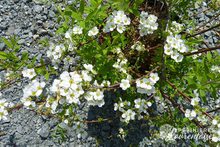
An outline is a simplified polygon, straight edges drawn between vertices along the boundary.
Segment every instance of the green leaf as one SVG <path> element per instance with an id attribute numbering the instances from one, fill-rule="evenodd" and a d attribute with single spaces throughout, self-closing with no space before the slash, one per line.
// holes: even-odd
<path id="1" fill-rule="evenodd" d="M 13 48 L 13 44 L 8 40 L 6 38 L 2 37 L 1 39 L 6 45 L 8 47 L 12 49 Z"/>
<path id="2" fill-rule="evenodd" d="M 207 54 L 207 58 L 209 62 L 212 60 L 212 55 L 209 51 Z"/>
<path id="3" fill-rule="evenodd" d="M 73 19 L 77 20 L 78 21 L 82 20 L 82 14 L 81 13 L 73 12 L 72 11 L 72 15 L 71 15 Z"/>
<path id="4" fill-rule="evenodd" d="M 86 0 L 81 0 L 80 5 L 79 11 L 82 15 L 84 13 L 85 1 Z"/>
<path id="5" fill-rule="evenodd" d="M 68 16 L 71 16 L 72 15 L 72 11 L 65 11 L 64 14 Z"/>
<path id="6" fill-rule="evenodd" d="M 47 70 L 46 73 L 44 76 L 46 80 L 50 80 L 49 79 L 50 74 Z"/>
<path id="7" fill-rule="evenodd" d="M 4 59 L 3 60 L 7 59 L 7 53 L 6 53 L 2 51 L 0 51 L 0 59 Z"/>

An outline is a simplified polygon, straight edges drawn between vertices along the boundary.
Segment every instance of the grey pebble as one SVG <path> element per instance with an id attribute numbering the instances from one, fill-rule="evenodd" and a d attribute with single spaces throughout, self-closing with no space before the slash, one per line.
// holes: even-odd
<path id="1" fill-rule="evenodd" d="M 48 131 L 50 131 L 49 126 L 48 124 L 44 124 L 38 131 L 37 133 L 43 138 L 47 138 L 48 137 L 50 132 Z"/>
<path id="2" fill-rule="evenodd" d="M 39 13 L 41 13 L 42 9 L 43 10 L 42 6 L 38 5 L 35 5 L 33 8 L 34 12 Z"/>
<path id="3" fill-rule="evenodd" d="M 25 43 L 25 39 L 21 39 L 16 43 L 20 44 L 24 44 Z M 24 36 L 24 35 L 23 34 L 23 36 Z"/>

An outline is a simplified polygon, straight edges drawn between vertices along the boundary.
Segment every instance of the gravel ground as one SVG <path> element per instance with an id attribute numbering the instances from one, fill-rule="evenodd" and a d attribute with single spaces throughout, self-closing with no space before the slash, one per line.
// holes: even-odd
<path id="1" fill-rule="evenodd" d="M 37 55 L 39 59 L 45 55 L 45 50 L 47 49 L 41 47 L 37 44 L 39 40 L 43 38 L 47 38 L 52 40 L 57 39 L 53 36 L 55 36 L 55 31 L 57 27 L 56 18 L 56 12 L 55 5 L 53 4 L 44 5 L 40 3 L 37 3 L 31 0 L 0 0 L 0 36 L 8 37 L 12 35 L 15 35 L 20 38 L 18 42 L 21 46 L 21 51 L 28 51 L 30 55 L 35 56 Z M 60 146 L 58 139 L 52 137 L 52 132 L 55 128 L 58 123 L 57 119 L 53 119 L 41 116 L 32 111 L 21 108 L 21 109 L 13 111 L 8 121 L 0 121 L 0 132 L 4 135 L 0 135 L 0 147 L 8 145 L 9 146 Z M 19 101 L 23 94 L 22 91 L 23 87 L 29 82 L 26 79 L 13 85 L 8 89 L 3 91 L 3 97 L 12 102 L 16 102 Z M 81 144 L 85 144 L 85 146 L 92 146 L 92 144 L 96 144 L 93 138 L 89 137 L 84 140 L 77 139 L 76 135 L 72 129 L 68 127 L 67 140 L 62 143 L 62 146 L 77 146 Z M 0 45 L 0 50 L 4 50 L 5 46 L 2 42 Z M 84 115 L 88 115 L 85 112 Z"/>
<path id="2" fill-rule="evenodd" d="M 21 49 L 27 51 L 34 56 L 37 55 L 39 59 L 43 56 L 46 50 L 41 48 L 37 45 L 37 41 L 42 38 L 49 38 L 50 40 L 54 39 L 54 33 L 57 26 L 56 19 L 56 10 L 54 4 L 45 5 L 28 0 L 0 0 L 0 36 L 6 36 L 15 35 L 20 38 L 18 42 L 21 46 Z M 52 132 L 58 123 L 56 119 L 41 116 L 32 111 L 21 108 L 21 109 L 11 112 L 9 121 L 0 121 L 0 133 L 5 135 L 0 135 L 0 146 L 61 146 L 58 142 L 58 139 L 52 137 Z M 82 145 L 83 146 L 96 146 L 96 140 L 103 146 L 128 146 L 131 144 L 138 144 L 144 137 L 148 135 L 148 126 L 139 124 L 147 124 L 147 122 L 136 121 L 129 124 L 130 131 L 125 142 L 117 137 L 116 135 L 120 127 L 119 120 L 116 119 L 111 122 L 106 122 L 100 125 L 94 124 L 84 125 L 89 137 L 82 140 L 77 139 L 76 135 L 72 129 L 68 127 L 67 140 L 62 143 L 62 146 L 70 146 L 73 147 Z M 107 104 L 103 108 L 91 107 L 92 108 L 84 107 L 82 114 L 90 120 L 96 119 L 100 116 L 105 118 L 114 117 L 115 113 L 112 106 L 113 104 L 112 99 L 114 98 L 114 94 L 107 94 L 105 100 Z M 13 102 L 19 101 L 22 96 L 22 88 L 28 83 L 25 80 L 15 84 L 10 88 L 3 91 L 3 97 Z M 204 34 L 206 41 L 209 46 L 214 46 L 219 39 L 214 31 L 209 31 Z M 200 13 L 196 18 L 198 23 L 201 23 L 210 19 L 215 14 L 211 13 L 206 14 Z M 0 50 L 4 49 L 5 45 L 1 42 L 0 46 Z M 198 12 L 206 8 L 205 6 L 198 10 Z M 216 20 L 220 20 L 219 16 Z"/>

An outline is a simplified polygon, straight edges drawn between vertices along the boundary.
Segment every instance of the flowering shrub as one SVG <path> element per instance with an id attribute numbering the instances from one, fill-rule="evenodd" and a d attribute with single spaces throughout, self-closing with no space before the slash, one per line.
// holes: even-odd
<path id="1" fill-rule="evenodd" d="M 77 109 L 85 102 L 87 106 L 96 107 L 94 106 L 103 107 L 105 104 L 105 90 L 119 94 L 118 98 L 114 100 L 114 109 L 120 118 L 121 122 L 126 125 L 135 120 L 145 119 L 150 121 L 148 125 L 159 127 L 167 123 L 180 127 L 187 125 L 193 128 L 213 128 L 208 131 L 212 136 L 208 143 L 217 144 L 220 140 L 220 118 L 218 113 L 219 105 L 208 106 L 209 101 L 207 97 L 209 96 L 219 103 L 219 73 L 220 57 L 218 52 L 219 46 L 215 47 L 209 47 L 200 49 L 200 45 L 203 44 L 203 40 L 194 37 L 199 35 L 196 28 L 188 28 L 187 23 L 191 21 L 189 16 L 188 20 L 176 19 L 172 16 L 177 15 L 182 10 L 172 8 L 178 4 L 182 4 L 180 0 L 174 6 L 171 0 L 164 2 L 159 0 L 156 4 L 142 0 L 127 1 L 129 0 L 111 1 L 91 0 L 87 3 L 82 0 L 79 4 L 79 7 L 74 7 L 77 2 L 65 7 L 65 9 L 59 9 L 60 13 L 59 19 L 62 23 L 61 27 L 57 30 L 57 34 L 61 36 L 61 40 L 58 42 L 51 41 L 47 50 L 46 55 L 51 61 L 51 63 L 30 61 L 25 53 L 21 58 L 12 56 L 6 52 L 1 52 L 1 61 L 8 63 L 11 58 L 17 60 L 25 58 L 24 62 L 28 64 L 26 68 L 23 63 L 19 68 L 10 67 L 2 67 L 2 69 L 12 71 L 21 77 L 28 78 L 30 82 L 23 90 L 23 96 L 20 101 L 25 108 L 35 110 L 45 115 L 51 114 L 57 117 L 63 122 L 69 125 L 73 125 L 80 137 L 85 136 L 80 126 L 83 123 L 88 122 L 77 113 Z M 8 112 L 6 108 L 8 104 L 4 99 L 0 101 L 0 119 L 6 119 Z M 10 49 L 12 47 L 8 40 L 4 39 Z M 189 3 L 185 8 L 189 7 L 195 0 Z M 182 14 L 184 19 L 189 14 Z M 120 128 L 119 134 L 124 129 Z M 127 134 L 122 133 L 124 137 Z M 155 136 L 153 132 L 151 137 Z M 155 113 L 156 117 L 151 113 Z"/>

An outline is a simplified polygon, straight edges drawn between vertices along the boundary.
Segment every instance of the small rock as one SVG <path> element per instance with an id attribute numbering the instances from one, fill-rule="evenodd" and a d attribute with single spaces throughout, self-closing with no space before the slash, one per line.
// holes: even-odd
<path id="1" fill-rule="evenodd" d="M 41 29 L 40 29 L 38 33 L 38 34 L 42 36 L 43 35 L 47 35 L 48 34 L 47 30 Z"/>
<path id="2" fill-rule="evenodd" d="M 36 40 L 39 36 L 40 35 L 33 35 L 33 39 Z"/>
<path id="3" fill-rule="evenodd" d="M 18 0 L 13 0 L 14 3 L 18 3 L 20 1 Z"/>
<path id="4" fill-rule="evenodd" d="M 55 17 L 55 13 L 53 11 L 49 11 L 49 16 L 48 14 L 49 18 L 51 18 Z"/>
<path id="5" fill-rule="evenodd" d="M 40 13 L 41 13 L 42 9 L 43 10 L 41 6 L 39 5 L 35 5 L 33 9 L 35 11 L 33 12 Z"/>
<path id="6" fill-rule="evenodd" d="M 25 41 L 25 39 L 20 39 L 18 42 L 18 44 L 23 44 Z"/>
<path id="7" fill-rule="evenodd" d="M 48 124 L 44 124 L 41 128 L 42 129 L 40 129 L 36 132 L 43 138 L 47 138 L 49 135 L 49 130 L 50 132 L 49 127 L 49 125 Z"/>
<path id="8" fill-rule="evenodd" d="M 14 30 L 14 34 L 18 35 L 19 33 L 20 31 L 21 33 L 21 29 L 19 28 Z"/>

